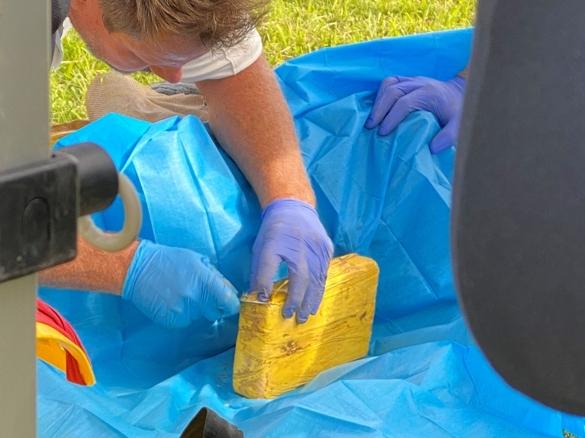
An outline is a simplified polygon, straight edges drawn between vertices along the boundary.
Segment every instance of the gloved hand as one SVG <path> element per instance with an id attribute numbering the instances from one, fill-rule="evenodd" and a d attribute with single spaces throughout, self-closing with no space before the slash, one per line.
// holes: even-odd
<path id="1" fill-rule="evenodd" d="M 273 278 L 281 262 L 286 262 L 288 266 L 289 278 L 288 298 L 283 309 L 283 316 L 288 319 L 296 313 L 297 321 L 302 323 L 317 312 L 322 299 L 328 268 L 333 252 L 333 246 L 315 210 L 310 204 L 294 199 L 280 199 L 273 202 L 266 207 L 263 213 L 261 226 L 253 248 L 251 275 L 251 289 L 258 292 L 259 301 L 267 301 L 272 291 Z"/>
<path id="2" fill-rule="evenodd" d="M 186 327 L 196 320 L 202 318 L 213 321 L 239 313 L 239 299 L 235 289 L 210 263 L 206 257 L 190 250 L 165 246 L 143 240 L 139 245 L 126 276 L 122 294 L 123 299 L 129 300 L 148 317 L 158 324 L 170 328 L 179 328 Z"/>
<path id="3" fill-rule="evenodd" d="M 369 129 L 379 126 L 379 134 L 383 136 L 389 134 L 406 118 L 409 113 L 419 110 L 429 111 L 435 115 L 442 129 L 431 142 L 430 147 L 432 153 L 437 153 L 455 144 L 458 134 L 463 102 L 465 79 L 459 76 L 448 81 L 444 82 L 424 77 L 406 77 L 396 76 L 385 79 L 380 86 L 371 114 L 366 122 L 365 127 Z"/>

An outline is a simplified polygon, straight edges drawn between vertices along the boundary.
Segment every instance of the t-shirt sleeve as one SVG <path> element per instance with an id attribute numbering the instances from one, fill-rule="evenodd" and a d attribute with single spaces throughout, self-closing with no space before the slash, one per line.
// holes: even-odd
<path id="1" fill-rule="evenodd" d="M 188 63 L 183 66 L 181 83 L 191 84 L 205 80 L 221 79 L 227 77 L 233 76 L 247 68 L 259 58 L 262 53 L 263 47 L 261 37 L 255 28 L 239 43 L 233 47 L 213 49 L 200 57 Z"/>

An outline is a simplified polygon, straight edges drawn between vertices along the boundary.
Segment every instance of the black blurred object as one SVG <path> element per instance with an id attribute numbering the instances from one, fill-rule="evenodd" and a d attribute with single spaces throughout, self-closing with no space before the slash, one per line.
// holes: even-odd
<path id="1" fill-rule="evenodd" d="M 69 0 L 51 0 L 51 33 L 54 34 L 64 22 L 68 15 L 70 3 Z"/>
<path id="2" fill-rule="evenodd" d="M 585 415 L 585 30 L 585 2 L 581 0 L 480 0 L 478 9 L 473 58 L 467 88 L 456 166 L 452 229 L 455 273 L 460 301 L 475 338 L 491 363 L 509 384 L 537 400 L 559 410 L 580 415 Z"/>
<path id="3" fill-rule="evenodd" d="M 99 146 L 89 143 L 84 143 L 61 150 L 45 160 L 5 171 L 0 173 L 0 198 L 4 204 L 0 212 L 0 282 L 24 276 L 71 260 L 76 256 L 77 240 L 77 218 L 108 208 L 118 194 L 118 172 L 109 155 Z"/>
<path id="4" fill-rule="evenodd" d="M 85 216 L 105 209 L 112 204 L 118 193 L 118 174 L 114 163 L 106 151 L 102 148 L 92 143 L 83 143 L 70 147 L 61 149 L 59 153 L 65 154 L 74 159 L 76 163 L 79 183 L 79 197 L 78 216 Z"/>
<path id="5" fill-rule="evenodd" d="M 243 432 L 219 416 L 213 411 L 207 408 L 202 408 L 182 433 L 180 438 L 243 438 Z"/>
<path id="6" fill-rule="evenodd" d="M 51 0 L 51 38 L 50 36 L 51 44 L 51 51 L 50 53 L 52 59 L 57 37 L 56 33 L 64 22 L 68 15 L 69 9 L 69 0 Z"/>

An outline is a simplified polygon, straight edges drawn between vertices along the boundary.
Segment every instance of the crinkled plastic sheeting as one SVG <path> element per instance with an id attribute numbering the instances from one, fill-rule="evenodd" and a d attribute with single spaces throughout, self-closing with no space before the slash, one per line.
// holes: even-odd
<path id="1" fill-rule="evenodd" d="M 454 150 L 432 157 L 427 145 L 439 129 L 434 117 L 427 113 L 412 114 L 392 136 L 383 138 L 363 127 L 380 81 L 388 75 L 424 75 L 448 79 L 467 64 L 472 31 L 466 30 L 378 41 L 322 50 L 282 65 L 277 72 L 294 115 L 303 150 L 303 156 L 318 197 L 319 212 L 336 245 L 337 254 L 353 251 L 376 258 L 381 268 L 375 328 L 370 357 L 326 372 L 303 388 L 273 401 L 247 400 L 236 395 L 231 388 L 236 319 L 214 324 L 200 322 L 182 330 L 166 330 L 151 323 L 130 305 L 115 297 L 88 293 L 43 290 L 41 296 L 61 311 L 77 329 L 94 363 L 98 385 L 88 389 L 68 384 L 59 372 L 39 362 L 38 419 L 40 436 L 105 436 L 158 437 L 177 436 L 201 407 L 209 407 L 241 428 L 250 437 L 314 436 L 505 437 L 561 436 L 564 430 L 583 436 L 583 420 L 552 411 L 510 389 L 492 370 L 470 339 L 456 303 L 450 265 L 448 228 Z M 164 244 L 186 247 L 207 255 L 240 290 L 247 289 L 251 246 L 259 224 L 259 207 L 252 190 L 232 161 L 217 148 L 203 124 L 194 118 L 173 118 L 153 125 L 112 114 L 61 141 L 61 147 L 87 139 L 104 145 L 138 188 L 145 214 L 142 236 Z M 95 218 L 100 226 L 116 230 L 122 221 L 119 203 Z"/>

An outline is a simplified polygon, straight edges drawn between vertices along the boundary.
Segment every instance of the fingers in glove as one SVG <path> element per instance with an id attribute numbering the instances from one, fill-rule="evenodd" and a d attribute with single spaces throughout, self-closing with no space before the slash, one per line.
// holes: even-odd
<path id="1" fill-rule="evenodd" d="M 190 304 L 199 308 L 192 308 L 191 313 L 195 320 L 199 312 L 209 321 L 214 321 L 237 314 L 239 312 L 240 304 L 238 293 L 234 286 L 212 265 L 207 257 L 202 257 L 201 261 L 207 272 L 198 274 L 204 276 L 200 286 L 202 289 L 199 302 Z"/>
<path id="2" fill-rule="evenodd" d="M 398 100 L 380 125 L 379 133 L 382 137 L 388 135 L 395 130 L 400 123 L 412 112 L 422 109 L 426 109 L 417 104 L 425 93 L 423 89 L 418 89 Z"/>
<path id="3" fill-rule="evenodd" d="M 408 78 L 398 77 L 392 77 L 383 81 L 378 92 L 371 112 L 366 122 L 365 126 L 367 129 L 371 129 L 379 125 L 384 119 L 388 113 L 400 99 L 420 87 L 419 83 Z"/>
<path id="4" fill-rule="evenodd" d="M 317 313 L 323 298 L 325 285 L 325 280 L 322 281 L 316 280 L 310 283 L 299 312 L 297 314 L 297 321 L 301 323 L 307 321 L 310 315 L 314 315 Z"/>
<path id="5" fill-rule="evenodd" d="M 315 269 L 311 270 L 309 279 L 309 283 L 300 309 L 297 313 L 297 321 L 301 323 L 307 321 L 310 315 L 315 315 L 319 308 L 323 298 L 327 275 L 330 262 L 333 255 L 333 243 L 329 239 L 315 247 L 311 247 L 311 251 L 313 255 L 311 264 Z"/>
<path id="6" fill-rule="evenodd" d="M 452 120 L 435 136 L 431 142 L 430 147 L 431 153 L 437 154 L 450 147 L 455 145 L 457 140 L 459 125 L 455 120 Z"/>
<path id="7" fill-rule="evenodd" d="M 252 274 L 250 283 L 252 291 L 256 291 L 258 294 L 257 296 L 259 301 L 265 302 L 269 300 L 272 293 L 273 281 L 275 275 L 281 262 L 281 258 L 273 252 L 269 245 L 265 245 L 253 254 L 252 267 Z"/>
<path id="8" fill-rule="evenodd" d="M 284 318 L 287 319 L 291 318 L 294 314 L 299 312 L 310 282 L 308 268 L 305 260 L 302 260 L 300 266 L 294 268 L 289 262 L 289 282 L 288 295 L 282 313 Z"/>
<path id="9" fill-rule="evenodd" d="M 307 310 L 311 315 L 315 315 L 318 311 L 322 301 L 326 284 L 327 276 L 330 263 L 333 256 L 334 247 L 330 239 L 322 248 L 323 254 L 322 259 L 324 263 L 319 273 L 317 278 L 314 278 L 311 284 L 307 295 L 303 304 L 303 316 Z"/>

